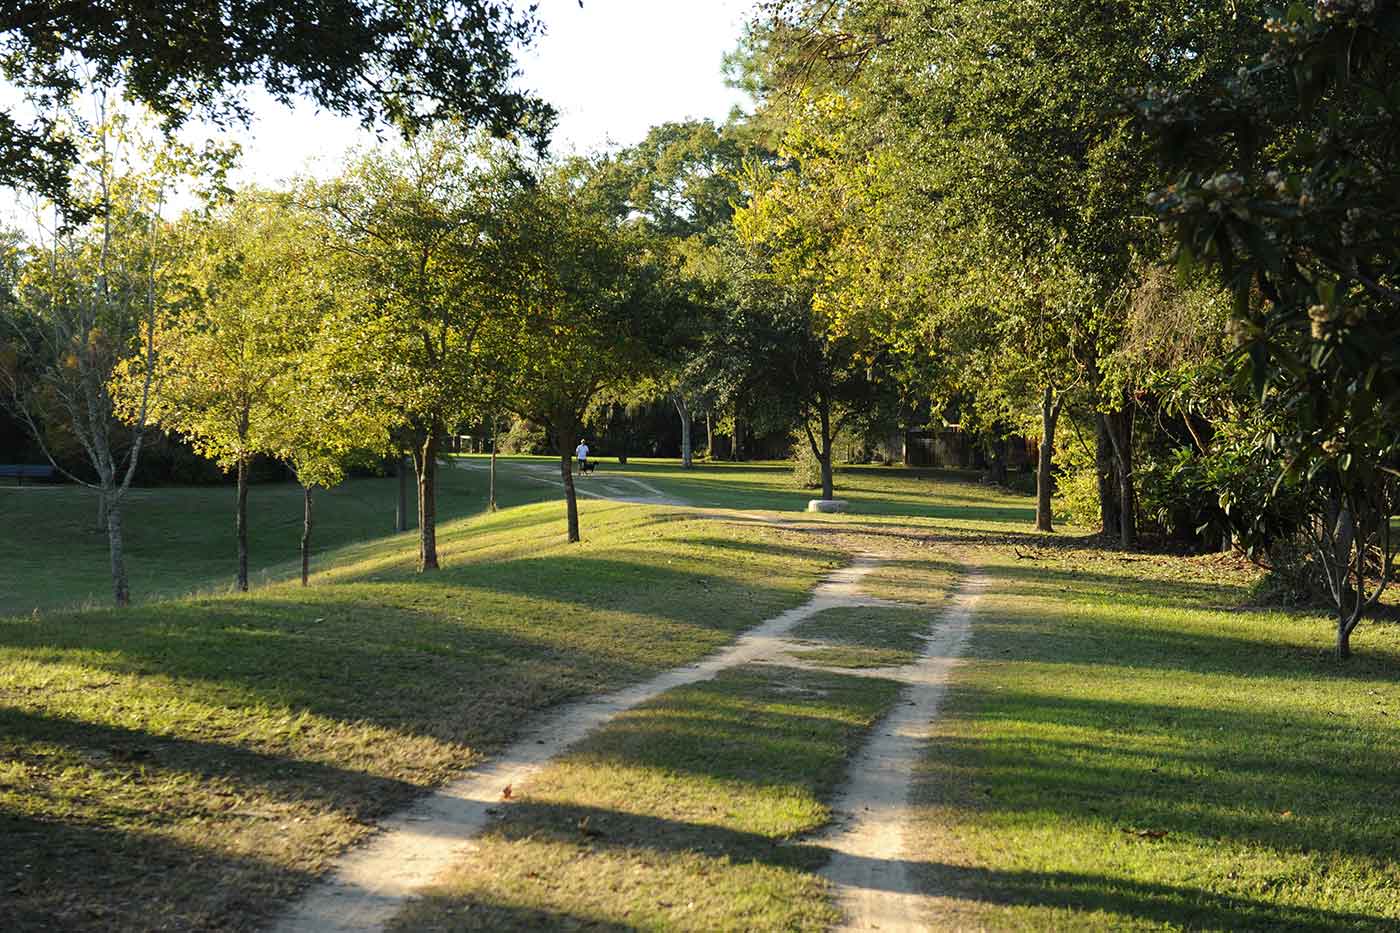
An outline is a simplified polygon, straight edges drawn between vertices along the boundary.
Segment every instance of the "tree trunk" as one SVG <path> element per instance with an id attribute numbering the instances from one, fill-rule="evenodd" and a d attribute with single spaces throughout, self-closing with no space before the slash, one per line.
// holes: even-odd
<path id="1" fill-rule="evenodd" d="M 1096 442 L 1095 459 L 1102 531 L 1107 534 L 1119 533 L 1120 523 L 1120 506 L 1117 481 L 1117 466 L 1106 418 L 1104 413 L 1095 411 Z"/>
<path id="2" fill-rule="evenodd" d="M 559 429 L 556 433 L 556 439 L 560 450 L 561 470 L 566 502 L 568 537 L 570 543 L 580 542 L 579 522 L 576 491 L 574 485 L 572 464 L 573 450 L 576 445 L 575 431 L 571 429 Z"/>
<path id="3" fill-rule="evenodd" d="M 97 504 L 95 531 L 99 533 L 106 531 L 107 505 L 107 496 L 104 489 L 98 488 L 96 491 L 96 506 Z"/>
<path id="4" fill-rule="evenodd" d="M 103 500 L 106 505 L 105 523 L 109 544 L 109 557 L 115 604 L 120 607 L 128 606 L 130 602 L 130 593 L 127 573 L 124 560 L 121 503 L 119 496 L 104 494 Z"/>
<path id="5" fill-rule="evenodd" d="M 1120 546 L 1129 551 L 1137 546 L 1137 536 L 1132 466 L 1133 414 L 1130 401 L 1124 398 L 1122 410 L 1106 415 L 1107 424 L 1116 462 L 1119 521 Z"/>
<path id="6" fill-rule="evenodd" d="M 682 395 L 676 393 L 672 399 L 680 416 L 682 433 L 681 450 L 682 468 L 689 469 L 693 467 L 692 419 L 688 404 Z"/>
<path id="7" fill-rule="evenodd" d="M 713 420 L 712 411 L 706 410 L 706 458 L 712 462 L 715 458 L 714 437 Z"/>
<path id="8" fill-rule="evenodd" d="M 740 459 L 740 454 L 743 443 L 743 433 L 742 422 L 736 414 L 734 425 L 734 430 L 731 438 L 732 442 L 731 454 L 730 458 L 731 462 L 738 462 Z"/>
<path id="9" fill-rule="evenodd" d="M 488 490 L 488 510 L 493 513 L 497 511 L 496 496 L 497 442 L 498 425 L 495 418 L 493 418 L 492 425 L 491 453 Z"/>
<path id="10" fill-rule="evenodd" d="M 395 532 L 407 531 L 408 524 L 408 458 L 400 454 L 396 460 L 395 472 L 398 480 L 398 486 L 395 516 Z"/>
<path id="11" fill-rule="evenodd" d="M 418 511 L 420 555 L 418 569 L 420 573 L 439 569 L 436 541 L 436 481 L 438 442 L 437 430 L 429 428 L 420 439 L 415 449 L 414 465 L 417 473 L 418 489 Z"/>
<path id="12" fill-rule="evenodd" d="M 1052 513 L 1054 439 L 1062 400 L 1057 400 L 1051 387 L 1047 386 L 1043 393 L 1041 409 L 1042 421 L 1042 437 L 1038 453 L 1036 529 L 1043 532 L 1053 532 Z"/>
<path id="13" fill-rule="evenodd" d="M 301 540 L 301 585 L 304 587 L 308 585 L 310 556 L 310 548 L 313 526 L 313 492 L 311 486 L 304 486 L 304 507 L 303 530 Z"/>
<path id="14" fill-rule="evenodd" d="M 239 459 L 237 470 L 237 488 L 236 527 L 238 554 L 238 562 L 236 588 L 241 592 L 247 592 L 249 588 L 248 567 L 248 539 L 247 516 L 248 474 L 249 463 L 247 456 Z"/>
<path id="15" fill-rule="evenodd" d="M 820 445 L 818 445 L 816 439 L 808 427 L 808 437 L 820 466 L 822 490 L 822 499 L 829 500 L 834 499 L 834 487 L 832 465 L 832 435 L 829 406 L 823 402 L 819 405 Z"/>

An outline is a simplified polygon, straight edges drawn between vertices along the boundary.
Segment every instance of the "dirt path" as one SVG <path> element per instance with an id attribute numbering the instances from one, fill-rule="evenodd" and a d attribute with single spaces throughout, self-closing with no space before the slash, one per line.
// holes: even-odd
<path id="1" fill-rule="evenodd" d="M 600 473 L 596 472 L 575 477 L 575 490 L 577 495 L 611 501 L 650 505 L 684 506 L 688 504 L 681 500 L 667 495 L 652 485 L 637 478 L 606 473 Z M 559 465 L 514 462 L 511 466 L 521 471 L 531 480 L 564 489 Z M 454 462 L 462 469 L 489 470 L 489 461 L 459 459 Z"/>
<path id="2" fill-rule="evenodd" d="M 904 828 L 907 822 L 911 778 L 938 713 L 950 671 L 961 655 L 971 629 L 972 610 L 988 582 L 984 575 L 975 572 L 962 581 L 919 662 L 900 672 L 908 681 L 891 713 L 877 725 L 862 752 L 850 762 L 849 779 L 832 805 L 838 822 L 823 841 L 833 851 L 832 860 L 821 873 L 835 885 L 846 919 L 843 930 L 913 931 L 927 929 L 924 898 L 915 891 L 904 845 Z"/>
<path id="3" fill-rule="evenodd" d="M 619 714 L 674 688 L 710 678 L 729 667 L 762 661 L 781 661 L 793 646 L 782 637 L 800 622 L 828 608 L 887 604 L 861 595 L 857 583 L 881 562 L 875 555 L 861 555 L 848 567 L 829 573 L 806 603 L 766 621 L 724 649 L 699 662 L 662 673 L 649 681 L 594 699 L 565 706 L 531 728 L 501 754 L 386 821 L 377 837 L 344 857 L 328 879 L 314 887 L 272 929 L 286 933 L 322 933 L 380 930 L 398 911 L 407 898 L 450 866 L 487 822 L 507 785 L 519 786 L 555 756 Z"/>

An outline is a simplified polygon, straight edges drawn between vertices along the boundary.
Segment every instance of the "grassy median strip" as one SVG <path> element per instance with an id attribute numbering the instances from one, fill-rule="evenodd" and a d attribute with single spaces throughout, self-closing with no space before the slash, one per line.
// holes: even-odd
<path id="1" fill-rule="evenodd" d="M 838 607 L 821 612 L 796 627 L 791 634 L 794 639 L 815 646 L 792 652 L 793 656 L 801 660 L 832 667 L 863 668 L 906 665 L 918 660 L 933 621 L 931 613 L 926 610 L 891 607 Z"/>
<path id="2" fill-rule="evenodd" d="M 401 538 L 349 548 L 315 586 L 272 585 L 245 596 L 157 602 L 124 612 L 93 611 L 0 621 L 0 839 L 0 897 L 6 930 L 200 928 L 245 929 L 257 926 L 375 820 L 502 744 L 539 708 L 646 677 L 711 652 L 742 630 L 802 601 L 822 573 L 845 560 L 822 541 L 775 529 L 695 519 L 674 511 L 586 502 L 586 544 L 566 546 L 558 504 L 527 506 L 445 525 L 439 539 L 446 569 L 427 577 L 412 573 L 412 542 Z"/>
<path id="3" fill-rule="evenodd" d="M 1034 562 L 989 552 L 995 584 L 979 606 L 969 662 L 959 670 L 918 788 L 921 808 L 913 828 L 926 889 L 941 896 L 937 925 L 975 929 L 1400 930 L 1400 627 L 1378 622 L 1358 630 L 1355 659 L 1339 664 L 1330 658 L 1329 622 L 1318 616 L 1227 609 L 1245 601 L 1250 574 L 1219 570 L 1211 560 L 1043 551 Z"/>
<path id="4" fill-rule="evenodd" d="M 824 881 L 812 874 L 826 862 L 826 851 L 798 840 L 828 821 L 828 802 L 867 730 L 892 704 L 900 686 L 892 681 L 755 664 L 725 672 L 714 680 L 675 690 L 621 717 L 576 747 L 501 806 L 500 816 L 464 863 L 398 919 L 397 930 L 530 929 L 825 930 L 839 917 L 825 896 Z"/>

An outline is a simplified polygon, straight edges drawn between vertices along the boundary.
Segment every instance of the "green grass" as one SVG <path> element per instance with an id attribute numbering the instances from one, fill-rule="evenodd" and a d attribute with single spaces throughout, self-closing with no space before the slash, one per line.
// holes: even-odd
<path id="1" fill-rule="evenodd" d="M 90 491 L 72 486 L 0 486 L 0 528 L 14 530 L 0 535 L 0 616 L 79 606 L 104 606 L 112 602 L 106 533 L 95 531 L 95 501 Z M 133 489 L 124 510 L 125 551 L 133 598 L 142 601 L 199 591 L 230 592 L 237 567 L 232 486 Z M 335 490 L 317 492 L 313 562 L 321 563 L 346 544 L 392 535 L 398 481 L 393 478 L 351 479 Z M 250 559 L 255 581 L 282 579 L 298 574 L 302 511 L 302 489 L 291 483 L 254 484 L 249 495 Z M 440 471 L 438 510 L 440 522 L 480 513 L 486 506 L 486 475 L 446 468 Z M 558 490 L 504 470 L 499 477 L 498 503 L 510 506 L 558 498 Z M 416 508 L 410 491 L 410 513 Z"/>
<path id="2" fill-rule="evenodd" d="M 1150 558 L 1081 551 L 1044 552 L 1032 563 L 990 549 L 984 556 L 998 580 L 979 608 L 970 662 L 960 668 L 917 792 L 922 804 L 914 829 L 926 889 L 943 895 L 938 923 L 952 927 L 1029 930 L 1363 930 L 1400 929 L 1400 635 L 1395 625 L 1371 624 L 1358 630 L 1357 657 L 1343 665 L 1331 660 L 1328 622 L 1320 616 L 1226 610 L 1247 598 L 1250 574 L 1219 570 L 1213 559 Z"/>
<path id="3" fill-rule="evenodd" d="M 801 660 L 833 667 L 858 668 L 906 665 L 918 660 L 924 648 L 924 640 L 934 620 L 928 611 L 889 607 L 838 607 L 822 611 L 798 626 L 790 633 L 794 639 L 820 646 L 793 652 L 793 656 Z"/>
<path id="4" fill-rule="evenodd" d="M 836 495 L 850 501 L 853 514 L 876 517 L 951 519 L 960 523 L 1034 524 L 1034 498 L 975 484 L 976 472 L 856 465 L 836 467 L 835 477 Z M 659 461 L 631 458 L 624 466 L 609 458 L 599 460 L 596 473 L 580 480 L 580 489 L 587 489 L 590 482 L 606 483 L 610 477 L 629 477 L 648 483 L 697 507 L 769 512 L 805 512 L 807 501 L 820 496 L 820 490 L 798 488 L 788 463 L 749 463 L 697 462 L 691 470 L 682 469 L 676 461 Z M 505 470 L 522 463 L 557 465 L 556 458 L 502 458 Z"/>
<path id="5" fill-rule="evenodd" d="M 369 831 L 371 823 L 506 742 L 535 711 L 554 703 L 616 686 L 701 657 L 753 624 L 802 601 L 819 575 L 843 559 L 826 544 L 780 530 L 697 519 L 671 510 L 584 502 L 585 545 L 568 546 L 558 504 L 530 506 L 445 524 L 440 537 L 445 570 L 424 578 L 413 573 L 412 539 L 397 538 L 347 547 L 311 588 L 273 584 L 250 594 L 168 600 L 130 609 L 66 612 L 0 622 L 0 836 L 0 889 L 5 891 L 6 929 L 251 928 L 318 873 L 345 845 Z"/>
<path id="6" fill-rule="evenodd" d="M 726 671 L 714 680 L 675 690 L 614 720 L 531 780 L 525 796 L 509 803 L 464 862 L 401 915 L 395 927 L 402 930 L 672 929 L 679 930 L 826 930 L 839 918 L 814 872 L 826 862 L 827 850 L 800 843 L 800 836 L 822 827 L 830 816 L 827 804 L 863 734 L 891 705 L 899 687 L 894 682 L 762 665 Z"/>

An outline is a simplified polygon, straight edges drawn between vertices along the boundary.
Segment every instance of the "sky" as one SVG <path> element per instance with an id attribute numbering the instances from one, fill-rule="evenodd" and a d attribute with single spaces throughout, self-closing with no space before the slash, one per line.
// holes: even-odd
<path id="1" fill-rule="evenodd" d="M 557 154 L 582 153 L 641 141 L 652 124 L 691 117 L 723 120 L 734 106 L 748 104 L 745 95 L 724 85 L 721 59 L 736 46 L 753 0 L 583 0 L 539 0 L 539 14 L 547 29 L 544 37 L 521 57 L 521 85 L 553 104 L 560 113 L 552 149 Z M 237 180 L 271 185 L 304 171 L 319 175 L 331 173 L 348 149 L 375 141 L 355 120 L 319 112 L 307 103 L 290 109 L 257 92 L 248 95 L 256 116 L 250 129 L 236 133 L 245 148 Z"/>

